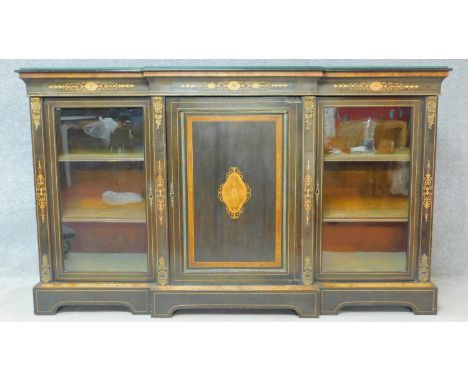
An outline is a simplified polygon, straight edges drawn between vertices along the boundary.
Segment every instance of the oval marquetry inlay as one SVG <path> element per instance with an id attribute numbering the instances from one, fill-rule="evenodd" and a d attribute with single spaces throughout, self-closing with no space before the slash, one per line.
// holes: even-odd
<path id="1" fill-rule="evenodd" d="M 245 183 L 243 179 L 243 175 L 239 168 L 235 167 L 231 167 L 226 175 L 226 180 L 218 189 L 218 199 L 225 204 L 226 211 L 232 219 L 238 219 L 242 212 L 244 204 L 248 201 L 251 195 L 251 190 L 248 184 Z"/>

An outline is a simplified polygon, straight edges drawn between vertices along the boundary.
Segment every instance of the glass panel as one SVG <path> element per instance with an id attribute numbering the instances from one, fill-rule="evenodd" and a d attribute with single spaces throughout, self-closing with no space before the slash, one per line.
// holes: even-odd
<path id="1" fill-rule="evenodd" d="M 118 157 L 119 159 L 136 158 L 143 160 L 144 144 L 143 134 L 144 126 L 142 108 L 89 108 L 77 109 L 58 109 L 59 128 L 57 128 L 57 143 L 60 161 L 79 159 L 96 159 Z"/>
<path id="2" fill-rule="evenodd" d="M 369 218 L 382 218 L 407 219 L 409 202 L 408 198 L 410 171 L 409 162 L 378 162 L 374 163 L 362 162 L 332 163 L 324 164 L 323 183 L 323 219 Z"/>
<path id="3" fill-rule="evenodd" d="M 62 227 L 62 253 L 65 272 L 147 272 L 147 234 L 145 200 L 146 196 L 145 187 L 144 141 L 143 108 L 74 108 L 72 109 L 56 109 L 56 119 L 60 124 L 57 130 L 58 166 L 60 212 Z"/>
<path id="4" fill-rule="evenodd" d="M 364 273 L 407 272 L 407 260 L 408 224 L 411 168 L 410 164 L 411 154 L 412 107 L 384 106 L 360 106 L 355 104 L 350 106 L 324 108 L 322 114 L 324 159 L 322 181 L 323 185 L 322 198 L 322 244 L 321 273 Z"/>
<path id="5" fill-rule="evenodd" d="M 323 117 L 324 139 L 324 152 L 326 161 L 349 159 L 354 160 L 373 160 L 378 159 L 409 160 L 410 156 L 411 116 L 411 107 L 339 107 L 337 108 L 325 108 Z"/>
<path id="6" fill-rule="evenodd" d="M 76 222 L 62 222 L 62 247 L 65 272 L 147 272 L 146 235 L 146 224 L 124 223 Z"/>
<path id="7" fill-rule="evenodd" d="M 406 272 L 407 232 L 407 223 L 323 223 L 322 247 L 323 251 L 321 268 L 322 272 Z"/>
<path id="8" fill-rule="evenodd" d="M 60 199 L 61 203 L 61 217 L 65 221 L 107 220 L 145 222 L 145 183 L 144 162 L 72 162 L 59 164 L 61 187 Z"/>

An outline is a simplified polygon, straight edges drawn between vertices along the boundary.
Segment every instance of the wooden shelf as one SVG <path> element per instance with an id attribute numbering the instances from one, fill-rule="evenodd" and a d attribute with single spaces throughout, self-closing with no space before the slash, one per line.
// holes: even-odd
<path id="1" fill-rule="evenodd" d="M 323 215 L 323 221 L 326 222 L 404 222 L 408 221 L 408 210 L 385 210 L 381 211 L 369 210 L 350 211 L 338 210 L 324 210 Z"/>
<path id="2" fill-rule="evenodd" d="M 138 153 L 122 153 L 118 154 L 106 153 L 83 153 L 63 154 L 59 156 L 58 161 L 61 162 L 73 162 L 88 161 L 92 162 L 97 161 L 108 161 L 112 162 L 125 161 L 136 161 L 140 162 L 144 161 L 144 152 Z"/>
<path id="3" fill-rule="evenodd" d="M 321 271 L 327 273 L 345 273 L 352 272 L 361 273 L 384 272 L 406 272 L 407 258 L 406 252 L 341 252 L 323 251 L 322 256 Z"/>
<path id="4" fill-rule="evenodd" d="M 62 210 L 62 222 L 116 222 L 139 223 L 146 223 L 146 216 L 145 203 L 143 202 L 126 205 L 111 206 L 104 204 L 100 198 L 85 197 L 81 198 L 75 197 L 68 198 Z"/>
<path id="5" fill-rule="evenodd" d="M 354 197 L 330 197 L 325 199 L 323 204 L 324 208 L 322 217 L 324 222 L 337 222 L 341 221 L 348 222 L 354 221 L 365 222 L 370 222 L 399 221 L 403 222 L 408 221 L 408 204 L 409 202 L 407 197 L 368 197 L 364 198 Z"/>
<path id="6" fill-rule="evenodd" d="M 143 273 L 147 272 L 147 261 L 148 255 L 145 253 L 82 253 L 70 252 L 64 256 L 65 272 L 134 272 Z"/>
<path id="7" fill-rule="evenodd" d="M 323 218 L 323 222 L 328 223 L 371 223 L 400 222 L 407 222 L 408 220 L 407 218 L 393 217 L 384 218 L 364 217 L 338 217 L 334 218 Z"/>
<path id="8" fill-rule="evenodd" d="M 142 208 L 124 209 L 119 210 L 115 209 L 65 209 L 62 213 L 62 222 L 111 222 L 134 223 L 146 223 L 146 215 L 144 207 Z"/>
<path id="9" fill-rule="evenodd" d="M 331 154 L 324 154 L 324 162 L 341 162 L 356 161 L 361 162 L 365 161 L 374 162 L 381 162 L 392 161 L 407 162 L 411 160 L 410 148 L 406 148 L 402 149 L 396 149 L 394 154 L 383 154 L 375 152 L 371 153 L 343 153 L 335 155 Z"/>

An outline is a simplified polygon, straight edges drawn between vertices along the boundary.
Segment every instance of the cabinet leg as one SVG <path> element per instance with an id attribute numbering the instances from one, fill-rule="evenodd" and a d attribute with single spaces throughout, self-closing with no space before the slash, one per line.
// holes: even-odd
<path id="1" fill-rule="evenodd" d="M 320 296 L 318 287 L 294 286 L 276 287 L 246 286 L 239 287 L 233 286 L 219 286 L 201 287 L 168 286 L 152 288 L 152 317 L 171 317 L 175 311 L 186 309 L 287 309 L 295 311 L 299 317 L 318 317 L 319 300 Z"/>
<path id="2" fill-rule="evenodd" d="M 332 283 L 325 283 L 321 288 L 321 314 L 336 314 L 343 308 L 347 306 L 401 306 L 410 308 L 416 314 L 437 314 L 437 289 L 435 285 L 431 283 L 403 283 L 391 285 L 383 283 L 374 283 L 366 287 L 361 283 L 350 283 L 346 284 Z"/>
<path id="3" fill-rule="evenodd" d="M 34 313 L 37 315 L 52 315 L 56 314 L 59 308 L 66 306 L 118 306 L 127 308 L 132 314 L 149 314 L 149 288 L 125 286 L 125 284 L 114 284 L 112 288 L 98 283 L 87 284 L 88 286 L 84 288 L 70 288 L 67 284 L 55 283 L 37 284 L 33 289 L 34 301 Z"/>

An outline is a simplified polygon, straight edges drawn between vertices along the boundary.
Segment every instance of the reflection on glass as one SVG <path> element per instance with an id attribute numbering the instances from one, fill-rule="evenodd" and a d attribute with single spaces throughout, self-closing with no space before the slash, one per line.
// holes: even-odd
<path id="1" fill-rule="evenodd" d="M 356 162 L 326 162 L 324 166 L 323 181 L 323 219 L 370 218 L 387 218 L 404 219 L 408 218 L 410 167 L 408 162 Z"/>
<path id="2" fill-rule="evenodd" d="M 323 223 L 322 252 L 321 272 L 354 272 L 358 273 L 373 272 L 406 272 L 407 236 L 407 223 Z"/>
<path id="3" fill-rule="evenodd" d="M 129 157 L 143 157 L 143 132 L 144 126 L 142 108 L 90 108 L 74 109 L 58 109 L 56 119 L 59 125 L 57 129 L 57 139 L 59 150 L 59 160 L 93 158 L 118 156 L 122 158 Z"/>
<path id="4" fill-rule="evenodd" d="M 336 160 L 349 157 L 355 158 L 380 157 L 392 156 L 394 160 L 409 160 L 411 108 L 407 107 L 339 107 L 337 108 L 325 108 L 323 116 L 324 142 L 324 148 L 325 160 Z"/>
<path id="5" fill-rule="evenodd" d="M 59 184 L 60 194 L 60 212 L 62 227 L 62 253 L 65 272 L 147 272 L 147 236 L 145 199 L 144 128 L 142 108 L 72 108 L 56 110 Z"/>
<path id="6" fill-rule="evenodd" d="M 410 181 L 411 171 L 410 160 L 412 107 L 388 107 L 354 106 L 327 107 L 323 109 L 322 119 L 324 159 L 323 170 L 322 227 L 322 242 L 321 273 L 356 273 L 407 272 L 407 251 Z"/>

